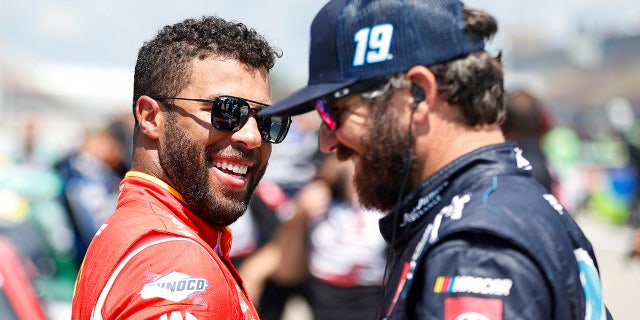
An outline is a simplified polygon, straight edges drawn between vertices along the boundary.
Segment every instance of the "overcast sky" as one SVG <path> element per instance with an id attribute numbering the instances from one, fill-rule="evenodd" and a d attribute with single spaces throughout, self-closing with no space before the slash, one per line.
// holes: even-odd
<path id="1" fill-rule="evenodd" d="M 216 14 L 224 18 L 239 20 L 256 29 L 267 37 L 271 43 L 282 49 L 284 56 L 278 60 L 275 71 L 290 79 L 292 87 L 296 88 L 305 84 L 307 72 L 308 36 L 311 20 L 326 0 L 165 0 L 55 0 L 0 0 L 0 55 L 30 63 L 57 63 L 108 66 L 132 69 L 138 49 L 142 42 L 152 37 L 160 27 L 179 21 L 187 17 L 195 17 L 207 14 Z M 502 46 L 501 37 L 510 32 L 532 32 L 541 34 L 551 43 L 561 45 L 575 30 L 578 22 L 591 28 L 613 30 L 632 33 L 640 31 L 640 5 L 637 0 L 546 0 L 528 1 L 506 0 L 468 0 L 468 5 L 484 9 L 498 18 L 501 30 L 493 45 Z"/>

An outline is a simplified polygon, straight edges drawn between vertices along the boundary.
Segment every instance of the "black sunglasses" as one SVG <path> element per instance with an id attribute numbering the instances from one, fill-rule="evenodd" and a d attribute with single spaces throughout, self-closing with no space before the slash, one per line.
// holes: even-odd
<path id="1" fill-rule="evenodd" d="M 312 99 L 311 103 L 319 114 L 324 124 L 332 131 L 336 130 L 339 124 L 338 119 L 329 104 L 338 99 L 351 94 L 356 94 L 366 92 L 375 88 L 376 88 L 389 81 L 390 77 L 389 75 L 359 82 L 345 88 L 336 91 L 318 98 Z"/>
<path id="2" fill-rule="evenodd" d="M 151 97 L 157 100 L 165 100 L 169 99 L 176 100 L 184 100 L 212 103 L 211 122 L 216 129 L 227 132 L 234 132 L 240 130 L 248 120 L 252 111 L 257 112 L 270 105 L 264 103 L 242 98 L 231 96 L 220 96 L 214 99 L 204 99 L 184 98 L 164 96 Z M 262 139 L 268 142 L 275 143 L 279 143 L 283 141 L 288 131 L 292 121 L 290 116 L 255 116 Z M 258 108 L 254 108 L 249 105 L 249 102 L 263 106 Z"/>

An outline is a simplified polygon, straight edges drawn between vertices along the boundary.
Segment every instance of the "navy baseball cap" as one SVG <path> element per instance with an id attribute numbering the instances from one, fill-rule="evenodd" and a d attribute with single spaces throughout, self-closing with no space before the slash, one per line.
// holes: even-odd
<path id="1" fill-rule="evenodd" d="M 349 95 L 348 87 L 360 81 L 406 71 L 417 64 L 427 66 L 452 60 L 463 57 L 472 52 L 484 49 L 485 39 L 478 35 L 465 34 L 462 10 L 463 3 L 457 0 L 332 0 L 323 7 L 313 20 L 310 33 L 309 77 L 308 85 L 260 112 L 259 116 L 284 115 L 297 115 L 314 110 L 311 101 L 316 98 L 331 95 L 337 97 Z"/>

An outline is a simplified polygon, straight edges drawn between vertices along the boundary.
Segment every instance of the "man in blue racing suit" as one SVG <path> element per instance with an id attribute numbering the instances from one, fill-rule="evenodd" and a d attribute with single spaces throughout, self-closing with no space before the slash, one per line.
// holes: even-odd
<path id="1" fill-rule="evenodd" d="M 484 51 L 485 42 L 497 32 L 497 21 L 487 13 L 466 7 L 458 0 L 333 0 L 320 10 L 312 23 L 308 85 L 260 113 L 264 115 L 295 115 L 316 109 L 323 120 L 319 135 L 320 149 L 325 152 L 335 151 L 339 160 L 351 160 L 355 165 L 354 180 L 361 205 L 389 212 L 380 222 L 381 232 L 392 248 L 383 304 L 378 317 L 385 319 L 611 319 L 603 301 L 597 262 L 591 245 L 575 222 L 553 195 L 532 178 L 532 167 L 514 142 L 506 142 L 500 126 L 505 116 L 503 75 L 501 59 Z"/>
<path id="2" fill-rule="evenodd" d="M 531 178 L 531 169 L 527 160 L 522 157 L 520 149 L 512 142 L 484 147 L 460 157 L 444 167 L 405 197 L 393 215 L 386 216 L 381 222 L 381 231 L 396 253 L 388 290 L 393 292 L 385 305 L 385 316 L 394 319 L 456 319 L 461 314 L 477 313 L 493 319 L 604 319 L 607 313 L 602 301 L 602 294 L 594 252 L 590 244 L 572 218 L 550 193 Z"/>

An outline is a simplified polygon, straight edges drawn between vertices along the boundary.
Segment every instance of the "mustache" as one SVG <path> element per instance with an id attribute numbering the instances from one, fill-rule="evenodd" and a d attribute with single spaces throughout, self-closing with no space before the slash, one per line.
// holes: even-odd
<path id="1" fill-rule="evenodd" d="M 250 161 L 254 163 L 259 163 L 259 157 L 260 159 L 259 153 L 257 149 L 251 150 L 241 149 L 230 145 L 223 149 L 217 148 L 214 146 L 209 146 L 205 148 L 205 155 L 211 155 L 215 154 L 219 155 L 223 157 L 232 158 L 239 158 Z"/>

